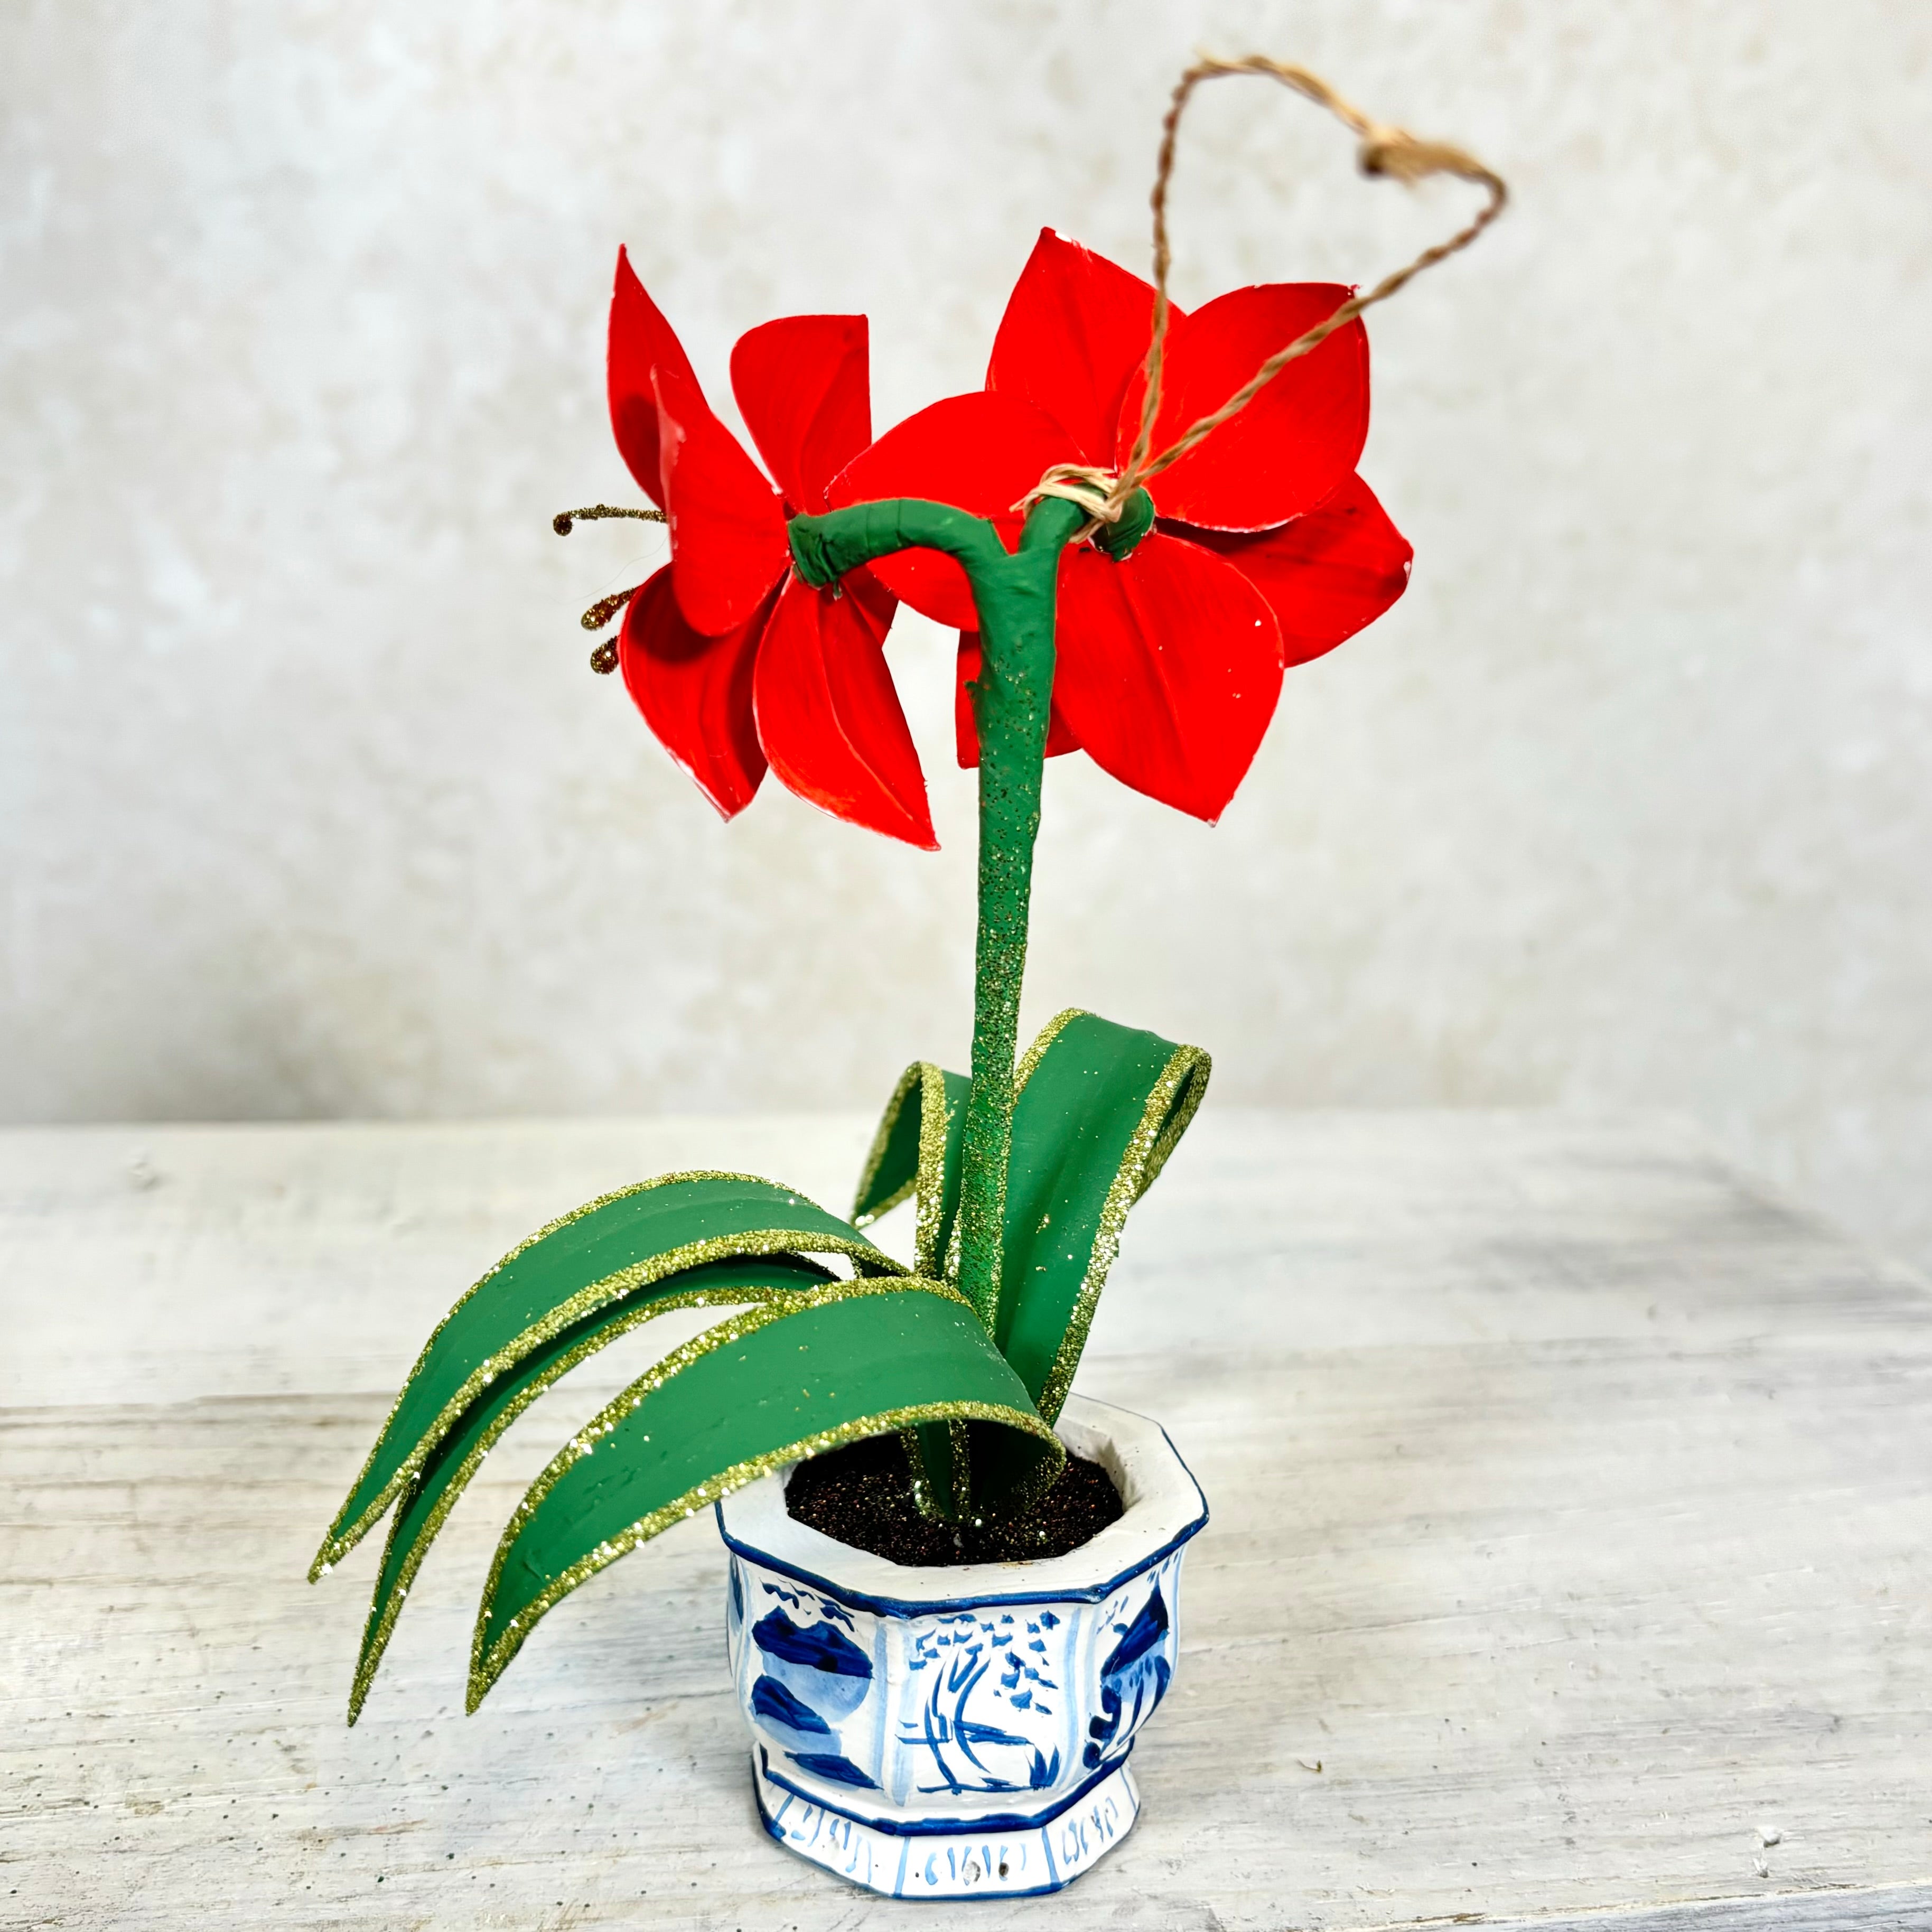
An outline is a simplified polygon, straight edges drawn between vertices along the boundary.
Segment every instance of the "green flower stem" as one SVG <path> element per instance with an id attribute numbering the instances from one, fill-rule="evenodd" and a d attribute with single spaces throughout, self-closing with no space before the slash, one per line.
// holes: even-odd
<path id="1" fill-rule="evenodd" d="M 972 689 L 980 746 L 978 914 L 970 1086 L 962 1154 L 959 1286 L 990 1333 L 998 1334 L 1005 1196 L 1010 1149 L 1018 1015 L 1028 938 L 1033 854 L 1040 818 L 1042 778 L 1055 660 L 1054 614 L 1060 554 L 1087 520 L 1080 508 L 1062 499 L 1042 498 L 1028 515 L 1017 553 L 1008 553 L 991 523 L 953 507 L 913 499 L 869 503 L 791 522 L 791 544 L 800 577 L 812 585 L 828 585 L 848 571 L 905 548 L 934 548 L 956 557 L 968 574 L 980 620 L 982 669 Z"/>

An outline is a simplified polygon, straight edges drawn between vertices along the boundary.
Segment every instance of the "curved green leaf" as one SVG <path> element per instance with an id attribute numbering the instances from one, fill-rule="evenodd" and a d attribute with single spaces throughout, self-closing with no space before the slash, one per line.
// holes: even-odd
<path id="1" fill-rule="evenodd" d="M 506 1527 L 483 1595 L 474 1637 L 468 1703 L 473 1711 L 542 1617 L 561 1599 L 614 1560 L 700 1508 L 778 1466 L 865 1436 L 945 1418 L 996 1424 L 1038 1444 L 1033 1461 L 1042 1482 L 1057 1474 L 1065 1453 L 964 1300 L 943 1284 L 916 1280 L 838 1282 L 746 1311 L 695 1338 L 631 1386 L 558 1454 L 534 1484 Z"/>
<path id="2" fill-rule="evenodd" d="M 786 1187 L 755 1177 L 715 1172 L 667 1175 L 598 1198 L 541 1230 L 500 1262 L 460 1300 L 430 1338 L 310 1569 L 313 1581 L 338 1560 L 376 1523 L 482 1390 L 538 1347 L 598 1308 L 697 1266 L 740 1255 L 847 1256 L 862 1274 L 902 1276 L 906 1270 L 850 1226 Z"/>
<path id="3" fill-rule="evenodd" d="M 1198 1107 L 1211 1070 L 1206 1052 L 1070 1009 L 1045 1028 L 1019 1066 L 1006 1192 L 996 1340 L 1048 1421 L 1056 1420 L 1070 1385 L 1129 1210 L 1155 1179 Z"/>
<path id="4" fill-rule="evenodd" d="M 488 1451 L 518 1416 L 556 1381 L 593 1354 L 647 1321 L 674 1310 L 695 1306 L 767 1304 L 812 1291 L 834 1280 L 827 1270 L 802 1257 L 736 1257 L 687 1269 L 648 1292 L 605 1305 L 536 1345 L 510 1369 L 495 1378 L 434 1444 L 395 1508 L 374 1592 L 350 1699 L 349 1722 L 356 1722 L 409 1590 L 432 1542 Z"/>
<path id="5" fill-rule="evenodd" d="M 916 1196 L 916 1272 L 927 1279 L 943 1279 L 959 1198 L 961 1150 L 970 1080 L 928 1061 L 908 1067 L 884 1110 L 858 1190 L 852 1218 L 855 1226 L 865 1228 L 910 1196 Z"/>

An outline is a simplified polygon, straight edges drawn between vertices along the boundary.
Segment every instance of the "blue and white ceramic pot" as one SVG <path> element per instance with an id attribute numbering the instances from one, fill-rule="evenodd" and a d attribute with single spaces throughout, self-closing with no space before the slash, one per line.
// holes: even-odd
<path id="1" fill-rule="evenodd" d="M 1170 1686 L 1176 1664 L 1179 1575 L 1186 1544 L 1208 1520 L 1202 1493 L 1162 1430 L 1147 1418 L 1072 1396 L 1057 1425 L 1069 1448 L 1106 1468 L 1126 1507 L 1120 1518 L 1076 1552 L 1036 1562 L 911 1568 L 838 1543 L 786 1514 L 783 1472 L 736 1492 L 716 1507 L 729 1557 L 728 1648 L 752 1738 L 754 1792 L 766 1829 L 786 1848 L 860 1886 L 887 1895 L 934 1899 L 1051 1893 L 1080 1875 L 1125 1836 L 1139 1809 L 1129 1760 L 1137 1734 Z"/>

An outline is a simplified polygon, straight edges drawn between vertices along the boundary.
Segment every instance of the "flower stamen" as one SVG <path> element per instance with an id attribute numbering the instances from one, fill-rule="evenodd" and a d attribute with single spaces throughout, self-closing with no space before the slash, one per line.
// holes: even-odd
<path id="1" fill-rule="evenodd" d="M 580 620 L 582 628 L 587 631 L 596 631 L 602 628 L 644 586 L 638 584 L 600 600 L 582 614 Z"/>
<path id="2" fill-rule="evenodd" d="M 619 507 L 599 504 L 558 513 L 552 520 L 554 531 L 560 536 L 569 535 L 576 521 L 612 519 L 635 519 L 662 524 L 667 520 L 664 512 L 655 509 Z"/>

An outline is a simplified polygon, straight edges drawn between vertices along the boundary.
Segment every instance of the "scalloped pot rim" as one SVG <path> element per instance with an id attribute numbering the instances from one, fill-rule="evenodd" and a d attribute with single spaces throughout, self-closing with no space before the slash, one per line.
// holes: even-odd
<path id="1" fill-rule="evenodd" d="M 1209 1520 L 1204 1496 L 1162 1426 L 1147 1416 L 1075 1394 L 1069 1396 L 1056 1430 L 1071 1450 L 1106 1467 L 1125 1505 L 1122 1516 L 1081 1547 L 1059 1557 L 1030 1562 L 914 1568 L 843 1544 L 790 1516 L 783 1494 L 794 1464 L 735 1492 L 713 1505 L 722 1540 L 734 1553 L 877 1615 L 912 1618 L 974 1606 L 1060 1602 L 1096 1602 L 1191 1539 Z"/>

